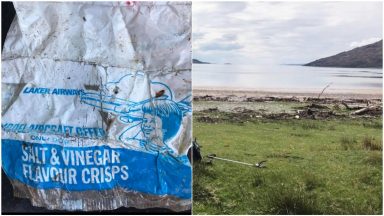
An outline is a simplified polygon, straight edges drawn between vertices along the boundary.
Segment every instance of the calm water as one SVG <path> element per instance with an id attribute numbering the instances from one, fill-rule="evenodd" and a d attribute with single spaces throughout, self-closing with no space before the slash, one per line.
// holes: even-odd
<path id="1" fill-rule="evenodd" d="M 382 78 L 383 76 L 382 69 L 362 68 L 336 68 L 314 67 L 308 67 L 293 65 L 231 65 L 209 64 L 193 64 L 193 88 L 200 88 L 205 87 L 216 88 L 252 89 L 263 90 L 284 89 L 288 90 L 303 91 L 317 90 L 324 88 L 327 84 L 332 83 L 329 89 L 338 90 L 358 90 L 362 89 L 373 90 L 378 90 L 382 89 Z"/>

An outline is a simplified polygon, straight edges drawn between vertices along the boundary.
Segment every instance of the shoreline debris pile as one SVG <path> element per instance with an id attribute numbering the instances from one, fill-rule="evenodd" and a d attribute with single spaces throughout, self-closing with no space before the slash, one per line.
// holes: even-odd
<path id="1" fill-rule="evenodd" d="M 239 102 L 258 103 L 289 102 L 297 103 L 297 106 L 288 111 L 278 112 L 273 112 L 263 109 L 250 109 L 240 106 L 242 105 L 236 107 L 230 111 L 225 111 L 221 110 L 217 107 L 204 109 L 200 111 L 196 112 L 196 118 L 198 122 L 215 123 L 229 121 L 229 122 L 242 123 L 259 119 L 279 120 L 292 119 L 319 119 L 342 118 L 369 118 L 382 116 L 383 110 L 381 99 L 350 99 L 344 100 L 332 98 L 318 98 L 310 97 L 306 98 L 290 97 L 245 97 L 227 96 L 223 97 L 206 95 L 204 96 L 195 96 L 193 101 L 215 101 L 233 103 Z"/>

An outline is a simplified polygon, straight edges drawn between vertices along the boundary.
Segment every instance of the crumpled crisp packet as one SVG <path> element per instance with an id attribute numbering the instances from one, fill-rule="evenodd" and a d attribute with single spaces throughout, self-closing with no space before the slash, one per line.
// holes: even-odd
<path id="1" fill-rule="evenodd" d="M 121 207 L 151 208 L 158 207 L 181 211 L 191 209 L 191 167 L 187 154 L 191 141 L 191 2 L 65 2 L 14 2 L 16 16 L 8 33 L 2 54 L 2 167 L 13 185 L 15 196 L 30 199 L 33 205 L 53 209 L 76 210 L 109 210 Z"/>

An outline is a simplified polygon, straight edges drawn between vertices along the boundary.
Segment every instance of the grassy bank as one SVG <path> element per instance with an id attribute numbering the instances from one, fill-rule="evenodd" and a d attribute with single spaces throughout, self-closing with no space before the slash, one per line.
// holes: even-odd
<path id="1" fill-rule="evenodd" d="M 193 133 L 202 147 L 201 151 L 204 156 L 213 152 L 218 156 L 253 163 L 266 159 L 268 168 L 260 169 L 219 161 L 194 163 L 193 200 L 193 214 L 382 214 L 382 122 L 381 117 L 365 119 L 338 119 L 318 120 L 306 119 L 268 120 L 262 119 L 244 123 L 228 122 L 203 123 L 196 120 L 199 116 L 199 112 L 195 112 Z"/>

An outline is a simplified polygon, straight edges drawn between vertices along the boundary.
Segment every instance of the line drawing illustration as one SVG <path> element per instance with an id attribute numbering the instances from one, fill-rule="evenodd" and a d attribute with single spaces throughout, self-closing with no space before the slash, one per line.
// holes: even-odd
<path id="1" fill-rule="evenodd" d="M 116 116 L 119 122 L 126 125 L 122 131 L 115 138 L 130 147 L 143 151 L 156 154 L 166 152 L 174 156 L 174 150 L 169 146 L 169 142 L 178 134 L 182 126 L 183 117 L 187 114 L 191 112 L 191 94 L 189 94 L 179 101 L 175 102 L 173 93 L 170 87 L 164 83 L 155 81 L 149 81 L 147 75 L 141 72 L 127 74 L 114 81 L 102 85 L 100 91 L 84 91 L 80 96 L 81 102 L 87 105 L 95 107 L 101 111 L 110 113 Z M 119 96 L 119 92 L 129 92 L 129 94 L 123 98 Z"/>

